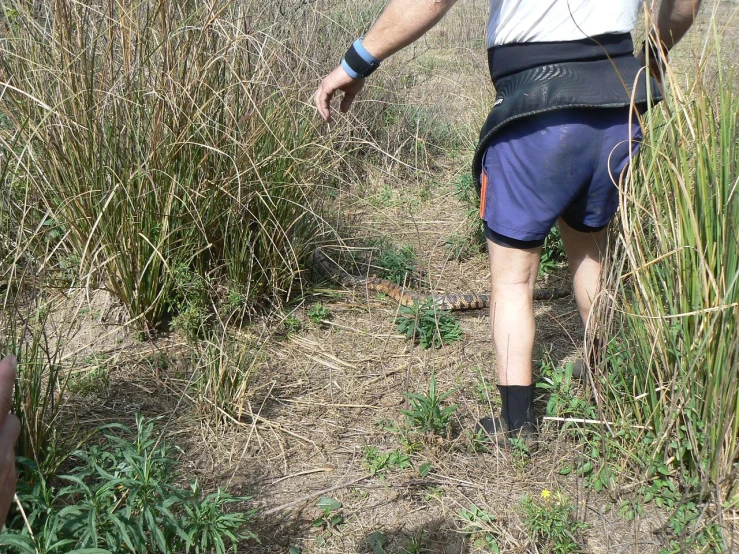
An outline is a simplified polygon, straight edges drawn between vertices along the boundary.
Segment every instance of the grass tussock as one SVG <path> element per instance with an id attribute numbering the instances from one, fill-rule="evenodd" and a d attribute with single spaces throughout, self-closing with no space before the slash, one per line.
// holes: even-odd
<path id="1" fill-rule="evenodd" d="M 645 143 L 631 173 L 623 181 L 622 229 L 608 279 L 608 289 L 618 293 L 606 317 L 612 337 L 603 383 L 604 405 L 609 421 L 625 421 L 630 432 L 631 463 L 651 475 L 672 475 L 684 484 L 696 500 L 710 497 L 725 508 L 737 499 L 733 486 L 739 464 L 739 246 L 736 230 L 739 219 L 739 94 L 732 76 L 719 71 L 717 85 L 709 80 L 707 71 L 698 71 L 695 82 L 687 88 L 670 75 L 665 102 L 646 117 Z"/>
<path id="2" fill-rule="evenodd" d="M 313 141 L 317 129 L 298 88 L 282 86 L 274 73 L 287 54 L 283 46 L 250 29 L 243 7 L 228 2 L 168 4 L 144 0 L 128 4 L 56 2 L 47 13 L 32 13 L 24 3 L 12 3 L 0 60 L 0 81 L 6 83 L 0 110 L 6 123 L 4 173 L 38 202 L 37 209 L 62 230 L 65 242 L 78 265 L 78 277 L 85 285 L 99 281 L 125 303 L 131 316 L 151 327 L 160 323 L 177 302 L 175 270 L 184 268 L 238 290 L 251 308 L 278 302 L 293 291 L 301 262 L 320 224 L 308 184 L 323 153 Z"/>

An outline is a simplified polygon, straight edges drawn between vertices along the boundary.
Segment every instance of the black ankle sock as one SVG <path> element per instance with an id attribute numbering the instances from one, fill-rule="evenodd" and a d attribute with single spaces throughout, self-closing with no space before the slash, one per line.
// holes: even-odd
<path id="1" fill-rule="evenodd" d="M 498 385 L 498 389 L 500 393 L 502 402 L 501 416 L 510 431 L 519 432 L 523 426 L 527 424 L 534 426 L 533 397 L 534 384 L 526 386 L 518 386 L 512 385 L 506 386 Z"/>

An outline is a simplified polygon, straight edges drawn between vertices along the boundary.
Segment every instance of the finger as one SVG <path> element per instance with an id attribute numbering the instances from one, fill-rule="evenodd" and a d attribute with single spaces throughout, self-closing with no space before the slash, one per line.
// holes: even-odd
<path id="1" fill-rule="evenodd" d="M 21 429 L 21 423 L 19 418 L 13 414 L 7 414 L 5 422 L 0 433 L 0 448 L 4 448 L 6 443 L 11 445 L 11 449 L 14 447 L 19 437 Z M 2 451 L 0 451 L 0 459 L 2 456 Z"/>
<path id="2" fill-rule="evenodd" d="M 342 113 L 346 113 L 350 108 L 357 94 L 351 93 L 345 93 L 340 105 L 340 109 Z"/>
<path id="3" fill-rule="evenodd" d="M 316 94 L 316 106 L 322 118 L 327 122 L 331 122 L 330 104 L 331 98 L 334 92 L 335 91 L 328 88 L 322 83 Z"/>
<path id="4" fill-rule="evenodd" d="M 20 433 L 21 425 L 17 417 L 11 414 L 6 417 L 6 421 L 0 432 L 0 529 L 4 523 L 13 500 L 16 489 L 17 477 L 15 467 L 15 453 L 14 446 Z"/>
<path id="5" fill-rule="evenodd" d="M 15 357 L 11 355 L 4 358 L 0 361 L 0 430 L 5 422 L 6 415 L 10 412 L 12 405 L 12 398 L 15 379 L 17 362 Z"/>

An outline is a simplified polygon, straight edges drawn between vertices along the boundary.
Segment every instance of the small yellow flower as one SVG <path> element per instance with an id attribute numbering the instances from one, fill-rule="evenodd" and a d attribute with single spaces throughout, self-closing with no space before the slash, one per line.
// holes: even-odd
<path id="1" fill-rule="evenodd" d="M 551 497 L 551 493 L 548 489 L 544 489 L 541 493 L 541 498 L 547 500 Z"/>

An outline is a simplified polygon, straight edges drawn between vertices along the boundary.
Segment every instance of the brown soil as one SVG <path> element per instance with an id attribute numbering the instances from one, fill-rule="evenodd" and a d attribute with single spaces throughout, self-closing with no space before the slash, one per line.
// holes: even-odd
<path id="1" fill-rule="evenodd" d="M 496 412 L 495 368 L 487 313 L 478 311 L 459 314 L 464 339 L 436 350 L 423 350 L 396 333 L 393 322 L 398 306 L 365 290 L 326 292 L 327 285 L 307 292 L 306 301 L 295 309 L 304 329 L 294 335 L 277 335 L 268 323 L 255 325 L 254 336 L 268 336 L 266 358 L 252 382 L 244 421 L 217 421 L 212 412 L 200 414 L 185 389 L 194 368 L 189 347 L 175 334 L 139 344 L 121 329 L 121 309 L 98 291 L 91 296 L 88 309 L 71 314 L 76 323 L 69 351 L 105 354 L 110 384 L 102 391 L 71 396 L 78 419 L 87 426 L 114 420 L 132 424 L 135 412 L 164 417 L 161 423 L 171 440 L 182 448 L 183 478 L 197 478 L 208 488 L 227 487 L 231 493 L 250 495 L 260 511 L 252 527 L 262 542 L 240 545 L 239 552 L 284 553 L 296 545 L 305 553 L 373 553 L 371 541 L 381 531 L 387 552 L 471 553 L 484 551 L 467 532 L 459 511 L 475 506 L 495 516 L 488 526 L 504 552 L 538 552 L 522 521 L 521 499 L 528 494 L 538 498 L 543 490 L 562 491 L 576 503 L 578 519 L 591 526 L 581 537 L 583 552 L 625 554 L 659 552 L 667 513 L 645 505 L 644 516 L 628 522 L 618 514 L 622 499 L 631 500 L 638 483 L 622 482 L 619 492 L 597 493 L 585 488 L 582 477 L 559 474 L 564 466 L 576 467 L 584 459 L 583 446 L 567 438 L 554 422 L 543 422 L 536 453 L 528 457 L 510 450 L 475 451 L 469 434 L 480 417 Z M 464 227 L 464 209 L 454 197 L 451 181 L 466 168 L 469 150 L 454 159 L 422 159 L 420 165 L 434 168 L 435 178 L 396 167 L 380 168 L 360 185 L 355 182 L 342 200 L 342 209 L 362 231 L 361 239 L 389 235 L 397 245 L 408 241 L 419 251 L 427 285 L 437 291 L 487 291 L 490 271 L 483 253 L 462 262 L 446 259 L 442 240 Z M 583 330 L 572 298 L 536 304 L 537 348 L 559 364 L 578 357 Z M 441 391 L 454 391 L 446 402 L 458 405 L 449 437 L 418 436 L 402 431 L 407 392 L 424 393 L 433 374 Z M 474 74 L 460 61 L 454 78 L 433 73 L 414 101 L 451 119 L 478 120 L 483 108 L 473 117 L 460 106 L 460 92 L 487 80 L 481 69 Z M 412 441 L 411 468 L 372 476 L 365 460 L 365 448 L 372 445 L 383 451 L 404 447 L 404 440 Z M 311 525 L 321 514 L 315 503 L 324 495 L 339 500 L 344 523 L 331 531 Z M 332 319 L 322 326 L 309 323 L 304 310 L 317 299 L 330 307 Z M 566 271 L 558 271 L 545 285 L 567 285 Z M 443 61 L 453 55 L 436 49 L 427 55 Z M 481 398 L 478 389 L 483 382 L 491 391 L 489 399 Z M 455 40 L 441 27 L 435 40 Z M 538 413 L 543 414 L 546 395 L 537 400 Z M 423 478 L 418 470 L 427 462 L 432 468 Z M 457 100 L 444 105 L 447 93 Z M 423 548 L 410 549 L 416 538 Z"/>
<path id="2" fill-rule="evenodd" d="M 239 547 L 240 552 L 285 552 L 293 544 L 306 552 L 335 553 L 372 552 L 369 542 L 380 531 L 385 538 L 385 553 L 399 553 L 417 538 L 427 553 L 485 552 L 465 530 L 459 511 L 475 506 L 496 516 L 489 525 L 503 552 L 535 552 L 522 521 L 521 499 L 527 494 L 538 497 L 543 489 L 565 492 L 578 505 L 578 518 L 592 526 L 582 537 L 584 552 L 658 552 L 654 531 L 666 521 L 662 514 L 627 523 L 618 515 L 619 497 L 586 490 L 580 477 L 558 474 L 563 466 L 577 467 L 583 456 L 581 446 L 560 435 L 557 424 L 544 422 L 537 450 L 530 458 L 515 451 L 476 452 L 469 433 L 480 418 L 496 411 L 495 371 L 487 312 L 477 311 L 458 313 L 464 339 L 435 350 L 424 350 L 397 334 L 392 323 L 399 307 L 365 290 L 336 291 L 328 297 L 321 288 L 295 312 L 305 325 L 300 333 L 269 338 L 265 362 L 253 380 L 244 422 L 216 422 L 212 413 L 200 414 L 184 390 L 193 370 L 190 351 L 176 334 L 141 343 L 120 336 L 112 303 L 96 292 L 89 310 L 76 310 L 77 331 L 69 346 L 79 352 L 97 335 L 89 351 L 107 355 L 110 383 L 105 390 L 73 396 L 78 418 L 88 426 L 114 420 L 131 423 L 137 410 L 149 416 L 165 416 L 161 426 L 183 450 L 183 478 L 198 478 L 207 488 L 227 487 L 232 493 L 250 495 L 260 512 L 253 527 L 263 542 Z M 391 235 L 396 243 L 411 242 L 421 254 L 426 280 L 435 290 L 486 290 L 489 271 L 483 253 L 461 263 L 446 258 L 440 243 L 461 220 L 463 208 L 452 196 L 450 186 L 441 183 L 421 200 L 398 184 L 393 193 L 401 200 L 394 205 L 376 208 L 368 214 L 367 235 Z M 577 357 L 582 329 L 572 298 L 536 303 L 537 347 L 558 363 Z M 405 427 L 406 392 L 425 393 L 434 374 L 440 391 L 454 391 L 446 403 L 458 405 L 449 436 L 421 436 L 397 429 Z M 404 440 L 414 443 L 410 468 L 372 476 L 365 460 L 365 448 L 373 445 L 381 451 L 406 448 Z M 311 525 L 321 515 L 316 503 L 322 495 L 341 501 L 344 523 L 331 531 Z M 317 299 L 330 308 L 332 320 L 321 326 L 310 323 L 304 312 Z M 540 285 L 568 285 L 564 269 Z M 363 198 L 352 201 L 366 207 L 375 187 L 368 184 Z M 431 472 L 422 478 L 418 470 L 424 462 L 431 464 Z M 484 384 L 491 392 L 487 400 L 478 390 Z M 270 334 L 267 323 L 253 334 Z M 539 413 L 543 412 L 546 396 L 537 400 Z"/>

